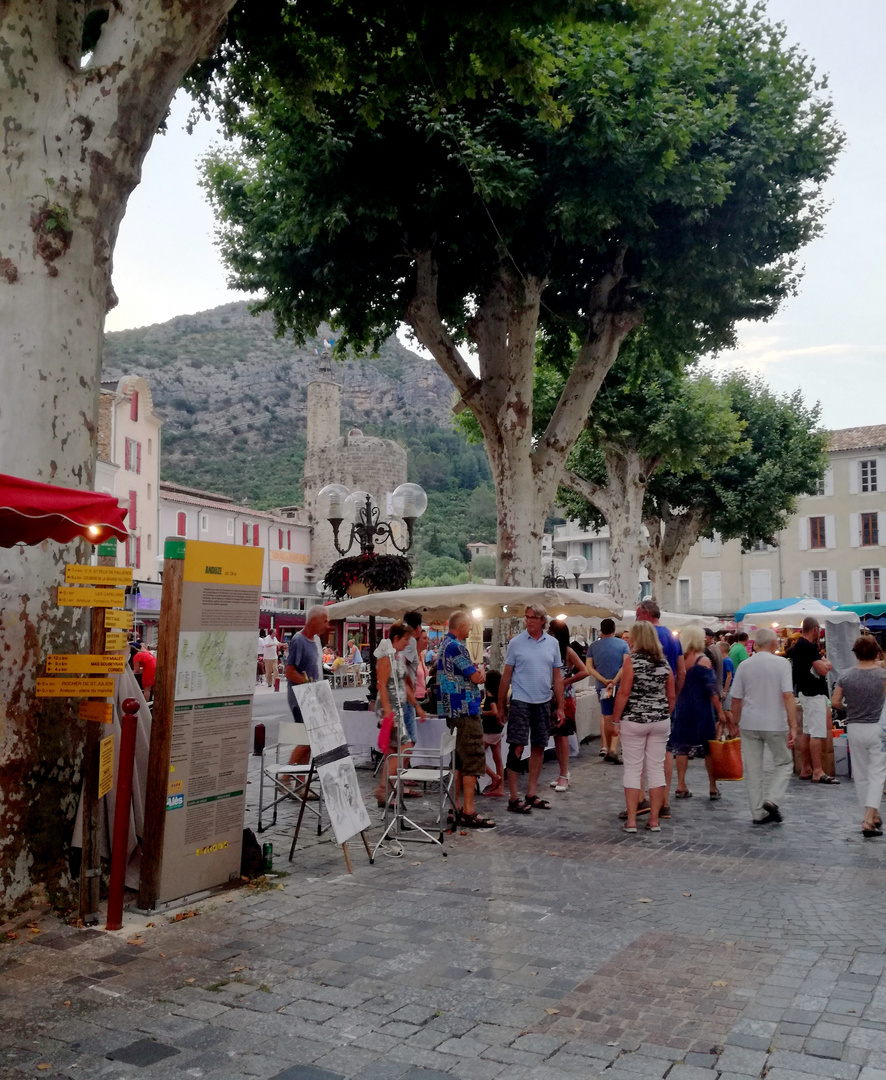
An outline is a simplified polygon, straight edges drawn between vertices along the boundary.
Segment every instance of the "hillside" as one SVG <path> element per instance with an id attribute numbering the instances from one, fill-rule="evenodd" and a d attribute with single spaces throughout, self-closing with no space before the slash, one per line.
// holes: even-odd
<path id="1" fill-rule="evenodd" d="M 220 491 L 259 507 L 297 503 L 301 498 L 300 479 L 304 448 L 306 387 L 316 368 L 315 349 L 321 347 L 322 337 L 302 349 L 274 336 L 270 317 L 252 317 L 242 302 L 147 327 L 106 335 L 103 379 L 115 379 L 130 372 L 143 375 L 151 384 L 156 410 L 163 420 L 163 478 Z M 343 424 L 364 427 L 379 425 L 416 430 L 417 425 L 448 428 L 453 389 L 434 361 L 423 359 L 391 337 L 377 358 L 348 359 L 337 368 L 343 384 Z"/>
<path id="2" fill-rule="evenodd" d="M 150 384 L 156 412 L 163 419 L 161 478 L 219 492 L 261 508 L 300 503 L 306 423 L 306 387 L 315 372 L 325 326 L 316 341 L 300 349 L 289 340 L 275 339 L 271 317 L 250 315 L 246 303 L 236 303 L 151 326 L 106 334 L 103 380 L 115 380 L 125 374 L 141 374 Z M 458 556 L 469 539 L 495 539 L 494 499 L 490 516 L 490 476 L 484 448 L 470 445 L 451 426 L 453 387 L 432 360 L 422 358 L 391 337 L 375 358 L 350 358 L 336 367 L 343 386 L 342 425 L 397 439 L 408 448 L 409 478 L 422 484 L 429 493 L 430 509 L 417 530 L 416 552 L 420 565 L 427 556 Z"/>

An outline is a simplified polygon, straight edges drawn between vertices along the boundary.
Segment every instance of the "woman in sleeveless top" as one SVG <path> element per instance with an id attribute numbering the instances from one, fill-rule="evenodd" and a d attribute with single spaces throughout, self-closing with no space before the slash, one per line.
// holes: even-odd
<path id="1" fill-rule="evenodd" d="M 675 699 L 674 679 L 654 626 L 647 622 L 637 622 L 630 630 L 631 651 L 624 661 L 613 713 L 613 723 L 617 726 L 621 741 L 624 769 L 624 782 L 627 819 L 623 828 L 626 832 L 635 833 L 638 804 L 642 795 L 642 777 L 645 770 L 650 800 L 650 816 L 646 827 L 649 831 L 660 832 L 659 814 L 664 801 L 665 787 L 664 761 L 670 729 L 670 715 Z"/>

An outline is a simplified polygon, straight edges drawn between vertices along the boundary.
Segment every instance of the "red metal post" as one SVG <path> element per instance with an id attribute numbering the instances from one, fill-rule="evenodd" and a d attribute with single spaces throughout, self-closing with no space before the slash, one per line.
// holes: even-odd
<path id="1" fill-rule="evenodd" d="M 141 707 L 136 699 L 128 698 L 122 704 L 121 726 L 122 730 L 116 781 L 116 796 L 111 858 L 111 867 L 106 930 L 118 930 L 122 928 L 122 920 L 125 880 L 127 862 L 133 773 L 137 724 L 136 715 Z"/>

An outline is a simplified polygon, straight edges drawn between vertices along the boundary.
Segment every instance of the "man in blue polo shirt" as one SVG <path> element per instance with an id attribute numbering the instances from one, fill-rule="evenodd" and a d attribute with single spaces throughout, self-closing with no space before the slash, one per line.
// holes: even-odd
<path id="1" fill-rule="evenodd" d="M 538 797 L 537 790 L 544 754 L 550 735 L 552 686 L 557 708 L 556 715 L 561 724 L 565 718 L 563 678 L 559 645 L 546 631 L 547 610 L 538 603 L 526 608 L 525 621 L 526 629 L 509 642 L 498 697 L 499 717 L 507 717 L 507 738 L 509 749 L 506 765 L 509 790 L 508 811 L 516 813 L 530 813 L 532 809 L 550 809 L 550 802 Z M 526 800 L 519 799 L 517 781 L 522 752 L 528 742 L 531 747 Z M 508 704 L 508 689 L 513 692 Z"/>

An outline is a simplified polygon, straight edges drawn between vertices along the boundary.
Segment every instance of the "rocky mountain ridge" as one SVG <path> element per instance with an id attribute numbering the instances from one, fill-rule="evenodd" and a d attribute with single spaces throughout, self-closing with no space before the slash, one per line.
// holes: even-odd
<path id="1" fill-rule="evenodd" d="M 323 326 L 316 340 L 301 347 L 275 336 L 270 315 L 252 316 L 245 301 L 173 319 L 165 323 L 106 334 L 103 380 L 115 380 L 125 374 L 140 374 L 150 383 L 156 413 L 163 419 L 163 478 L 221 491 L 266 506 L 299 502 L 306 419 L 306 388 L 317 369 L 323 338 L 332 332 Z M 384 344 L 378 357 L 351 357 L 333 367 L 343 385 L 342 418 L 345 426 L 449 429 L 454 390 L 435 362 L 415 354 L 393 337 Z"/>

